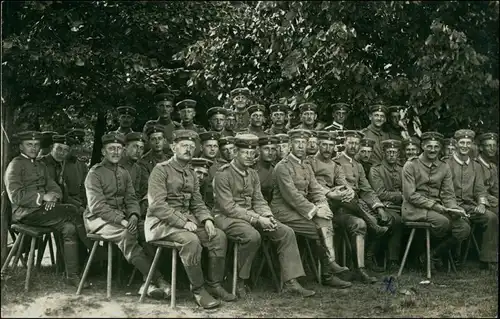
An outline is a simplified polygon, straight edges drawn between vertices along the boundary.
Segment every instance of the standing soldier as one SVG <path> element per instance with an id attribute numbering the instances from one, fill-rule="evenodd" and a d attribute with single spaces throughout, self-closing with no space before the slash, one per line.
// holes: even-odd
<path id="1" fill-rule="evenodd" d="M 286 157 L 289 153 L 289 138 L 288 134 L 276 134 L 275 137 L 277 140 L 277 157 L 275 163 L 279 162 L 282 159 Z"/>
<path id="2" fill-rule="evenodd" d="M 457 205 L 454 191 L 453 178 L 449 165 L 438 158 L 442 147 L 443 136 L 437 132 L 426 132 L 421 135 L 423 153 L 417 157 L 410 158 L 403 167 L 402 176 L 403 199 L 402 210 L 402 221 L 423 221 L 431 224 L 430 232 L 433 236 L 439 238 L 439 244 L 431 250 L 432 266 L 441 265 L 441 258 L 449 250 L 468 237 L 470 233 L 470 227 L 465 218 L 465 211 Z M 425 255 L 421 255 L 419 259 L 423 265 L 425 261 Z"/>
<path id="3" fill-rule="evenodd" d="M 487 198 L 487 193 L 481 172 L 480 164 L 469 157 L 470 147 L 475 137 L 475 133 L 471 130 L 467 129 L 461 129 L 456 131 L 454 136 L 457 141 L 457 152 L 451 155 L 447 162 L 450 167 L 453 178 L 453 183 L 457 202 L 460 207 L 464 209 L 466 213 L 470 215 L 469 220 L 484 229 L 482 238 L 479 258 L 483 268 L 490 268 L 494 269 L 497 262 L 498 216 L 489 209 L 490 205 Z"/>
<path id="4" fill-rule="evenodd" d="M 355 155 L 355 158 L 362 166 L 367 177 L 368 175 L 372 166 L 372 164 L 370 160 L 372 156 L 373 152 L 373 148 L 376 142 L 372 139 L 366 137 L 361 139 L 359 152 Z"/>
<path id="5" fill-rule="evenodd" d="M 134 122 L 136 114 L 136 110 L 134 107 L 130 106 L 121 106 L 117 108 L 117 110 L 119 114 L 119 128 L 115 131 L 113 132 L 118 133 L 125 135 L 134 131 L 131 128 Z"/>
<path id="6" fill-rule="evenodd" d="M 413 157 L 420 155 L 421 151 L 420 146 L 420 140 L 417 136 L 412 136 L 410 139 L 406 139 L 402 141 L 403 152 L 402 157 L 401 155 L 402 161 L 403 165 L 405 161 Z"/>
<path id="7" fill-rule="evenodd" d="M 190 99 L 186 99 L 177 103 L 176 106 L 178 110 L 181 121 L 181 125 L 183 129 L 192 130 L 196 132 L 196 133 L 200 133 L 206 131 L 204 127 L 200 125 L 194 124 L 194 119 L 196 115 L 196 109 L 197 101 Z"/>
<path id="8" fill-rule="evenodd" d="M 191 160 L 191 164 L 196 175 L 198 181 L 198 185 L 202 185 L 204 181 L 208 176 L 209 172 L 209 168 L 213 165 L 213 161 L 203 158 L 194 158 Z"/>
<path id="9" fill-rule="evenodd" d="M 132 183 L 130 175 L 119 163 L 122 154 L 125 141 L 122 134 L 111 133 L 102 136 L 102 142 L 103 146 L 102 151 L 104 159 L 90 169 L 85 181 L 85 188 L 89 204 L 84 216 L 89 233 L 97 234 L 115 243 L 123 254 L 126 260 L 133 265 L 146 277 L 150 269 L 151 261 L 145 254 L 137 239 L 138 224 L 140 213 L 139 204 Z M 170 285 L 161 277 L 160 273 L 156 272 L 153 279 L 158 286 L 152 285 L 148 288 L 147 295 L 156 299 L 161 299 L 170 295 Z M 144 290 L 144 283 L 139 290 L 139 295 Z"/>
<path id="10" fill-rule="evenodd" d="M 212 164 L 210 168 L 208 177 L 204 181 L 200 188 L 201 195 L 207 206 L 210 210 L 213 206 L 214 201 L 213 194 L 213 186 L 212 182 L 216 172 L 222 164 L 217 157 L 219 150 L 219 146 L 218 141 L 220 137 L 220 133 L 213 131 L 209 131 L 198 134 L 201 141 L 202 149 L 202 153 L 201 158 L 204 158 L 213 161 L 213 166 Z"/>
<path id="11" fill-rule="evenodd" d="M 306 156 L 314 156 L 318 151 L 318 135 L 316 131 L 310 131 L 311 135 L 308 140 L 306 148 Z"/>
<path id="12" fill-rule="evenodd" d="M 220 302 L 212 297 L 214 296 L 226 301 L 233 301 L 237 298 L 225 290 L 221 285 L 224 276 L 225 260 L 227 248 L 227 242 L 225 234 L 219 229 L 215 228 L 211 214 L 203 202 L 199 191 L 198 178 L 189 164 L 192 158 L 195 148 L 195 141 L 199 138 L 195 131 L 187 130 L 176 130 L 173 135 L 173 143 L 174 155 L 171 159 L 156 166 L 151 173 L 148 186 L 148 199 L 149 205 L 145 224 L 147 241 L 165 240 L 174 242 L 180 246 L 179 253 L 191 285 L 191 290 L 196 303 L 206 309 L 218 307 Z M 209 267 L 206 282 L 204 277 L 201 263 L 202 247 L 207 248 L 209 253 Z"/>
<path id="13" fill-rule="evenodd" d="M 391 220 L 391 230 L 388 240 L 388 256 L 389 262 L 388 269 L 391 271 L 397 270 L 399 267 L 398 263 L 400 256 L 402 232 L 401 211 L 402 198 L 402 181 L 401 177 L 402 171 L 402 166 L 398 163 L 401 144 L 400 140 L 384 140 L 382 144 L 384 152 L 384 159 L 381 164 L 372 167 L 369 174 L 369 181 L 376 194 L 386 207 L 386 211 Z"/>
<path id="14" fill-rule="evenodd" d="M 447 139 L 443 139 L 443 145 L 442 156 L 441 158 L 445 160 L 449 159 L 454 153 L 455 155 L 457 142 L 454 138 L 445 138 Z"/>
<path id="15" fill-rule="evenodd" d="M 285 128 L 286 114 L 288 110 L 288 107 L 284 104 L 272 104 L 270 107 L 271 118 L 272 124 L 270 128 L 265 131 L 267 134 L 271 135 L 282 134 L 286 133 L 287 129 Z"/>
<path id="16" fill-rule="evenodd" d="M 498 215 L 498 196 L 499 192 L 498 179 L 498 170 L 495 159 L 497 152 L 498 135 L 495 133 L 484 133 L 479 136 L 479 143 L 480 141 L 479 149 L 480 153 L 476 160 L 480 165 L 481 169 L 480 171 L 487 190 L 487 195 L 486 195 L 492 211 Z"/>
<path id="17" fill-rule="evenodd" d="M 371 123 L 370 125 L 362 130 L 360 131 L 366 136 L 364 137 L 369 138 L 375 141 L 373 148 L 373 153 L 370 159 L 371 164 L 379 164 L 383 159 L 383 155 L 381 141 L 389 139 L 389 134 L 383 131 L 383 127 L 386 122 L 387 107 L 380 105 L 374 105 L 370 107 L 370 114 L 369 116 Z"/>
<path id="18" fill-rule="evenodd" d="M 402 129 L 400 122 L 401 120 L 401 116 L 400 111 L 405 107 L 396 105 L 397 106 L 392 106 L 388 107 L 388 110 L 389 120 L 386 124 L 386 130 L 389 135 L 389 138 L 401 141 L 403 140 Z"/>
<path id="19" fill-rule="evenodd" d="M 60 232 L 63 238 L 63 256 L 66 267 L 65 283 L 75 286 L 79 285 L 79 274 L 78 237 L 86 236 L 84 226 L 79 222 L 77 209 L 74 205 L 57 203 L 62 199 L 61 189 L 53 179 L 49 177 L 46 165 L 42 162 L 35 160 L 40 150 L 41 132 L 26 131 L 17 134 L 19 145 L 20 155 L 16 156 L 8 165 L 5 174 L 4 180 L 8 197 L 12 205 L 12 221 L 39 227 L 51 227 Z M 78 234 L 83 229 L 83 234 Z"/>
<path id="20" fill-rule="evenodd" d="M 248 109 L 248 113 L 250 116 L 250 125 L 246 129 L 241 131 L 241 133 L 248 133 L 261 137 L 268 135 L 264 131 L 263 127 L 265 116 L 266 108 L 262 105 L 257 104 L 249 107 Z"/>
<path id="21" fill-rule="evenodd" d="M 143 133 L 147 134 L 149 128 L 155 125 L 162 125 L 163 129 L 163 137 L 166 141 L 163 145 L 163 149 L 164 153 L 168 157 L 172 156 L 172 152 L 170 146 L 172 139 L 172 132 L 177 129 L 181 128 L 181 124 L 171 120 L 171 114 L 173 110 L 173 101 L 174 99 L 172 95 L 163 93 L 155 96 L 156 110 L 159 117 L 155 120 L 150 120 L 145 124 L 143 129 Z"/>
<path id="22" fill-rule="evenodd" d="M 259 138 L 258 142 L 259 146 L 259 156 L 256 164 L 254 168 L 258 173 L 260 183 L 261 187 L 261 191 L 263 195 L 265 200 L 269 203 L 271 202 L 273 189 L 273 182 L 272 175 L 274 167 L 274 162 L 276 161 L 277 149 L 277 138 L 273 136 L 267 136 Z"/>
<path id="23" fill-rule="evenodd" d="M 227 109 L 227 111 L 224 128 L 224 135 L 227 136 L 235 136 L 235 130 L 234 132 L 236 125 L 236 120 L 235 115 L 233 110 Z"/>
<path id="24" fill-rule="evenodd" d="M 332 105 L 332 116 L 333 120 L 332 124 L 324 128 L 325 131 L 339 130 L 341 131 L 346 129 L 344 125 L 344 123 L 347 117 L 349 110 L 349 105 L 345 103 L 336 103 Z"/>
<path id="25" fill-rule="evenodd" d="M 53 136 L 58 134 L 57 132 L 53 131 L 45 131 L 41 133 L 42 135 L 40 142 L 40 151 L 37 157 L 41 157 L 50 153 L 51 151 L 51 147 L 53 143 L 52 138 Z"/>
<path id="26" fill-rule="evenodd" d="M 219 150 L 220 158 L 219 156 L 218 161 L 222 164 L 226 164 L 230 162 L 234 158 L 235 154 L 235 152 L 234 137 L 230 136 L 225 136 L 220 138 L 218 142 L 219 146 Z"/>
<path id="27" fill-rule="evenodd" d="M 246 294 L 245 280 L 249 279 L 252 262 L 261 244 L 261 234 L 268 237 L 277 247 L 283 281 L 285 291 L 299 294 L 305 297 L 313 296 L 315 292 L 303 288 L 296 279 L 305 275 L 302 265 L 294 231 L 290 228 L 275 220 L 271 211 L 262 194 L 258 175 L 256 171 L 250 168 L 254 163 L 255 153 L 258 146 L 258 138 L 251 134 L 242 134 L 237 136 L 235 141 L 237 149 L 236 156 L 232 162 L 221 167 L 217 173 L 214 180 L 215 205 L 214 210 L 216 225 L 225 232 L 228 237 L 239 242 L 238 293 L 243 298 Z"/>
<path id="28" fill-rule="evenodd" d="M 311 131 L 314 130 L 315 126 L 315 122 L 317 118 L 317 108 L 316 104 L 312 103 L 303 103 L 299 105 L 299 107 L 301 115 L 301 124 L 300 124 L 294 129 L 302 129 Z"/>
<path id="29" fill-rule="evenodd" d="M 235 118 L 235 122 L 236 120 L 234 131 L 237 132 L 247 129 L 250 122 L 250 116 L 247 110 L 250 101 L 249 98 L 251 93 L 248 88 L 236 88 L 230 92 L 232 103 L 232 109 L 234 112 Z"/>
<path id="30" fill-rule="evenodd" d="M 209 130 L 217 132 L 221 134 L 221 136 L 233 136 L 233 133 L 226 130 L 225 127 L 226 117 L 228 113 L 228 109 L 226 109 L 222 107 L 213 107 L 209 109 L 208 109 L 206 113 L 209 123 Z"/>
<path id="31" fill-rule="evenodd" d="M 291 143 L 291 152 L 276 165 L 273 174 L 273 181 L 274 187 L 270 206 L 277 219 L 293 229 L 296 234 L 320 242 L 324 266 L 328 268 L 327 272 L 332 275 L 331 279 L 334 286 L 344 288 L 351 286 L 351 282 L 345 282 L 335 276 L 348 270 L 348 268 L 339 266 L 336 262 L 336 258 L 334 246 L 334 231 L 332 222 L 333 214 L 329 207 L 327 199 L 334 195 L 332 191 L 327 190 L 318 183 L 310 166 L 304 161 L 306 154 L 306 144 L 310 134 L 307 130 L 297 129 L 288 131 Z"/>

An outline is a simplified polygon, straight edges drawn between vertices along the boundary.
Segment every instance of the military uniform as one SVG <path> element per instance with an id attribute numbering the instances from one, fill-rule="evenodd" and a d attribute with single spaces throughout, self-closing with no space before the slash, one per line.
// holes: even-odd
<path id="1" fill-rule="evenodd" d="M 41 157 L 46 155 L 50 153 L 51 149 L 52 142 L 52 138 L 53 136 L 58 134 L 57 132 L 53 131 L 45 131 L 40 134 L 42 134 L 40 142 L 40 149 L 39 153 L 37 157 Z"/>
<path id="2" fill-rule="evenodd" d="M 221 161 L 220 162 L 220 157 L 213 158 L 209 158 L 202 154 L 201 158 L 205 158 L 214 162 L 209 168 L 208 175 L 203 182 L 200 188 L 201 195 L 207 206 L 210 210 L 213 207 L 214 203 L 213 185 L 212 182 L 215 175 L 219 167 L 223 165 Z M 219 133 L 214 131 L 209 131 L 200 135 L 202 146 L 205 141 L 214 140 L 219 141 L 217 140 L 221 137 Z"/>
<path id="3" fill-rule="evenodd" d="M 360 157 L 361 148 L 371 148 L 373 152 L 373 148 L 375 144 L 375 140 L 368 138 L 362 138 L 360 142 L 360 151 L 356 154 L 355 158 L 362 166 L 367 177 L 369 173 L 372 166 L 372 162 L 370 161 L 371 157 L 366 161 Z M 372 152 L 372 155 L 373 157 L 373 153 Z"/>
<path id="4" fill-rule="evenodd" d="M 400 157 L 401 158 L 400 163 L 403 166 L 407 159 L 416 156 L 420 155 L 420 140 L 417 136 L 413 136 L 408 139 L 403 140 L 402 143 L 402 151 L 403 151 Z"/>
<path id="5" fill-rule="evenodd" d="M 286 134 L 287 130 L 284 122 L 281 126 L 277 126 L 274 122 L 265 132 L 266 134 L 271 135 L 282 134 Z M 288 107 L 284 104 L 273 104 L 268 108 L 270 108 L 271 118 L 272 120 L 272 114 L 276 112 L 281 112 L 285 114 L 285 116 L 288 111 Z"/>
<path id="6" fill-rule="evenodd" d="M 335 117 L 335 112 L 339 110 L 345 111 L 347 114 L 350 110 L 350 106 L 346 103 L 341 102 L 339 103 L 334 103 L 332 106 L 332 111 L 334 119 L 332 122 L 332 124 L 327 126 L 323 128 L 323 130 L 328 131 L 341 131 L 346 129 L 343 123 L 339 123 Z"/>
<path id="7" fill-rule="evenodd" d="M 271 202 L 273 190 L 273 185 L 274 187 L 272 176 L 275 165 L 271 162 L 265 162 L 261 159 L 257 161 L 254 167 L 258 174 L 262 193 L 265 200 L 269 203 Z M 273 136 L 269 137 L 263 137 L 259 138 L 259 146 L 268 145 L 277 145 L 278 139 Z"/>
<path id="8" fill-rule="evenodd" d="M 267 136 L 262 126 L 256 127 L 258 126 L 253 126 L 253 125 L 249 119 L 249 125 L 244 129 L 239 132 L 240 133 L 252 134 L 257 136 L 258 137 L 262 137 Z M 266 108 L 262 105 L 257 104 L 249 107 L 248 107 L 247 111 L 250 117 L 253 113 L 258 112 L 262 112 L 264 115 L 266 112 Z"/>
<path id="9" fill-rule="evenodd" d="M 389 119 L 386 126 L 386 131 L 389 135 L 389 139 L 394 140 L 403 141 L 403 137 L 401 127 L 394 127 L 390 121 Z M 403 107 L 404 106 L 399 106 L 395 105 L 397 106 L 391 106 L 387 108 L 388 112 L 386 113 L 390 116 L 392 116 L 392 113 L 398 113 L 398 116 Z"/>
<path id="10" fill-rule="evenodd" d="M 373 148 L 373 152 L 370 161 L 373 164 L 379 164 L 383 159 L 383 153 L 381 145 L 382 141 L 390 139 L 390 137 L 388 133 L 382 130 L 382 128 L 377 128 L 371 123 L 369 126 L 361 130 L 361 133 L 363 133 L 365 138 L 369 138 L 375 141 Z M 378 112 L 382 112 L 387 114 L 387 107 L 380 105 L 374 105 L 370 107 L 370 113 Z"/>
<path id="11" fill-rule="evenodd" d="M 136 110 L 134 107 L 130 106 L 121 106 L 117 108 L 117 110 L 119 115 L 126 115 L 131 116 L 135 118 L 136 114 Z M 117 133 L 125 135 L 129 133 L 132 133 L 133 131 L 131 127 L 125 128 L 124 128 L 120 126 L 116 131 L 109 132 L 112 133 Z"/>
<path id="12" fill-rule="evenodd" d="M 313 111 L 316 115 L 317 109 L 317 108 L 316 104 L 312 103 L 303 103 L 299 105 L 300 113 L 301 114 L 307 111 Z M 299 129 L 304 130 L 314 131 L 315 127 L 314 123 L 307 125 L 303 123 L 300 124 L 293 128 L 295 129 Z"/>
<path id="13" fill-rule="evenodd" d="M 498 196 L 499 192 L 498 171 L 497 165 L 492 161 L 487 159 L 487 157 L 481 152 L 478 157 L 474 160 L 480 164 L 480 170 L 487 192 L 486 196 L 490 205 L 492 210 L 498 215 Z M 495 142 L 495 145 L 498 141 L 498 135 L 495 133 L 484 133 L 479 136 L 479 141 L 482 145 L 483 142 L 491 140 Z"/>
<path id="14" fill-rule="evenodd" d="M 235 123 L 235 118 L 234 111 L 230 110 L 231 109 L 226 109 L 227 115 L 226 114 L 225 125 L 223 132 L 222 130 L 222 135 L 227 137 L 228 136 L 235 136 L 236 133 L 235 133 L 234 129 L 235 128 L 230 125 Z"/>

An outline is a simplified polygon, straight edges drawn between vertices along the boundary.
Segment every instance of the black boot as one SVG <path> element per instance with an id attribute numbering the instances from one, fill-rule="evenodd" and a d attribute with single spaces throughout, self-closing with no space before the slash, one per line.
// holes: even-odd
<path id="1" fill-rule="evenodd" d="M 364 283 L 369 283 L 371 284 L 376 282 L 377 280 L 376 278 L 369 275 L 366 271 L 364 261 L 365 254 L 364 249 L 365 244 L 363 235 L 356 235 L 352 242 L 352 246 L 355 253 L 354 259 L 356 267 L 355 274 L 356 274 L 355 278 L 360 281 Z"/>
<path id="2" fill-rule="evenodd" d="M 348 281 L 345 281 L 338 277 L 334 275 L 328 267 L 323 267 L 324 270 L 322 274 L 322 281 L 323 285 L 341 289 L 346 288 L 352 287 L 352 283 Z"/>
<path id="3" fill-rule="evenodd" d="M 237 300 L 236 296 L 228 292 L 223 288 L 221 284 L 225 271 L 225 257 L 209 257 L 209 263 L 207 275 L 207 285 L 206 289 L 211 295 L 219 298 L 224 301 L 229 302 Z"/>
<path id="4" fill-rule="evenodd" d="M 345 272 L 349 270 L 347 267 L 338 265 L 336 262 L 336 257 L 334 245 L 334 232 L 333 227 L 323 227 L 318 229 L 318 233 L 320 240 L 321 245 L 326 262 L 325 265 L 328 265 L 334 274 L 339 274 Z"/>
<path id="5" fill-rule="evenodd" d="M 204 287 L 204 281 L 203 272 L 200 264 L 197 265 L 185 266 L 185 270 L 191 284 L 191 290 L 196 303 L 201 307 L 205 309 L 210 309 L 218 307 L 221 302 L 213 298 L 207 291 Z"/>
<path id="6" fill-rule="evenodd" d="M 380 237 L 384 235 L 388 230 L 389 228 L 385 226 L 382 226 L 378 225 L 377 218 L 372 214 L 372 210 L 365 202 L 360 200 L 360 201 L 356 202 L 359 209 L 357 209 L 357 215 L 364 220 L 367 225 L 367 228 L 372 232 L 373 232 L 376 237 Z"/>
<path id="7" fill-rule="evenodd" d="M 75 242 L 69 242 L 65 241 L 63 251 L 64 261 L 66 268 L 66 273 L 65 280 L 66 284 L 73 286 L 78 287 L 80 282 L 79 269 L 79 257 L 78 244 Z M 83 286 L 84 289 L 91 287 L 86 280 Z"/>
<path id="8" fill-rule="evenodd" d="M 130 263 L 134 265 L 139 271 L 143 276 L 146 279 L 151 266 L 151 262 L 148 259 L 146 255 L 142 252 L 131 259 Z M 165 298 L 165 294 L 164 290 L 160 288 L 153 284 L 148 287 L 147 295 L 154 299 L 160 300 Z M 160 277 L 158 272 L 156 270 L 152 279 L 152 283 L 156 283 Z M 139 293 L 141 293 L 141 289 L 144 289 L 144 283 L 141 288 Z"/>

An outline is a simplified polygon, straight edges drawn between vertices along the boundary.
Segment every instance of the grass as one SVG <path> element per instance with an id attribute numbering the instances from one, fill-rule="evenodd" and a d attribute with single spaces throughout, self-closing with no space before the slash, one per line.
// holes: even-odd
<path id="1" fill-rule="evenodd" d="M 76 289 L 65 286 L 60 275 L 56 275 L 52 267 L 43 267 L 41 271 L 33 273 L 30 293 L 24 293 L 25 270 L 19 268 L 9 274 L 10 278 L 3 279 L 1 291 L 1 317 L 39 316 L 46 317 L 102 317 L 106 316 L 125 317 L 269 317 L 493 317 L 497 316 L 498 302 L 497 277 L 490 272 L 478 270 L 477 264 L 471 263 L 458 273 L 434 273 L 431 284 L 427 285 L 418 284 L 424 279 L 424 272 L 405 272 L 402 277 L 395 281 L 396 292 L 392 293 L 386 291 L 383 281 L 373 285 L 354 284 L 350 289 L 340 290 L 319 286 L 310 276 L 300 280 L 304 286 L 316 290 L 316 296 L 307 299 L 274 292 L 270 283 L 261 280 L 261 287 L 255 288 L 246 300 L 223 304 L 219 309 L 207 311 L 195 306 L 185 285 L 181 284 L 178 288 L 177 308 L 173 310 L 169 308 L 168 301 L 147 300 L 144 304 L 139 304 L 137 293 L 140 283 L 138 279 L 131 287 L 120 287 L 114 283 L 112 300 L 107 300 L 105 296 L 105 275 L 92 279 L 93 287 L 89 290 L 85 290 L 81 296 L 75 296 Z"/>

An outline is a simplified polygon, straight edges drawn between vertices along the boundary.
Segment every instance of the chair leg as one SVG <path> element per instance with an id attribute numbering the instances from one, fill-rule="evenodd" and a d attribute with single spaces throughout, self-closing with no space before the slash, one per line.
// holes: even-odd
<path id="1" fill-rule="evenodd" d="M 430 235 L 430 229 L 426 228 L 426 244 L 427 262 L 427 278 L 430 279 L 431 279 L 431 254 Z"/>
<path id="2" fill-rule="evenodd" d="M 476 251 L 479 257 L 480 253 L 480 249 L 476 239 L 474 233 L 471 232 L 471 234 L 472 242 L 473 242 L 476 249 Z"/>
<path id="3" fill-rule="evenodd" d="M 49 242 L 48 240 L 49 251 L 51 262 L 51 263 L 53 266 L 56 265 L 54 252 L 53 245 L 52 234 L 49 234 L 48 236 Z"/>
<path id="4" fill-rule="evenodd" d="M 24 233 L 20 233 L 19 236 L 20 238 L 21 236 L 20 243 L 20 244 L 15 256 L 13 265 L 13 269 L 15 269 L 16 268 L 19 261 L 19 259 L 22 254 L 23 249 L 24 247 L 24 243 L 26 235 Z"/>
<path id="5" fill-rule="evenodd" d="M 130 287 L 132 283 L 134 278 L 135 278 L 135 275 L 137 271 L 137 268 L 134 267 L 134 268 L 127 284 L 127 287 Z"/>
<path id="6" fill-rule="evenodd" d="M 87 278 L 89 270 L 96 252 L 99 242 L 97 241 L 95 241 L 92 248 L 91 252 L 86 265 L 77 290 L 76 294 L 79 295 L 81 294 L 81 291 L 83 287 L 84 283 Z"/>
<path id="7" fill-rule="evenodd" d="M 345 238 L 341 237 L 342 239 L 342 260 L 343 266 L 347 266 L 347 250 Z"/>
<path id="8" fill-rule="evenodd" d="M 149 271 L 147 276 L 143 291 L 142 292 L 139 301 L 141 303 L 143 302 L 150 284 L 152 280 L 159 258 L 160 257 L 162 248 L 161 247 L 157 247 L 155 255 Z"/>
<path id="9" fill-rule="evenodd" d="M 322 271 L 321 259 L 319 256 L 317 261 L 318 265 L 317 271 L 319 275 L 318 281 L 321 286 L 322 284 L 322 275 L 321 277 Z"/>
<path id="10" fill-rule="evenodd" d="M 454 273 L 457 273 L 457 270 L 454 262 L 453 257 L 451 250 L 449 250 L 448 253 L 448 272 L 450 272 L 452 269 Z M 451 270 L 450 269 L 451 267 Z"/>
<path id="11" fill-rule="evenodd" d="M 462 260 L 462 264 L 465 264 L 467 260 L 469 252 L 472 239 L 472 232 L 471 230 L 471 234 L 467 239 L 466 245 L 464 253 Z"/>
<path id="12" fill-rule="evenodd" d="M 411 231 L 410 235 L 405 251 L 400 267 L 398 272 L 397 277 L 400 277 L 401 275 L 406 262 L 411 245 L 415 234 L 416 229 L 414 227 Z"/>
<path id="13" fill-rule="evenodd" d="M 175 308 L 176 306 L 176 289 L 177 281 L 176 283 L 177 275 L 177 259 L 178 251 L 175 247 L 173 250 L 172 248 L 172 262 L 171 269 L 172 267 L 171 274 L 171 308 Z"/>
<path id="14" fill-rule="evenodd" d="M 36 237 L 32 237 L 31 241 L 31 245 L 29 253 L 26 278 L 25 285 L 25 291 L 28 292 L 29 290 L 29 285 L 31 277 L 31 273 L 33 269 L 34 261 L 34 257 L 37 239 Z"/>
<path id="15" fill-rule="evenodd" d="M 281 291 L 281 286 L 280 284 L 281 280 L 278 280 L 277 274 L 276 273 L 274 267 L 269 251 L 267 243 L 264 243 L 264 246 L 262 246 L 264 254 L 266 260 L 268 265 L 271 272 L 272 279 L 274 282 L 276 286 L 277 292 L 280 293 Z"/>
<path id="16" fill-rule="evenodd" d="M 315 259 L 310 245 L 308 240 L 306 238 L 305 244 L 306 242 L 306 247 L 309 258 L 311 263 L 311 267 L 313 271 L 318 282 L 321 282 L 320 275 L 317 271 L 317 268 L 315 263 Z"/>
<path id="17" fill-rule="evenodd" d="M 109 300 L 111 297 L 112 276 L 112 269 L 113 249 L 113 244 L 112 242 L 108 242 L 108 256 L 107 275 L 107 290 L 106 295 Z"/>
<path id="18" fill-rule="evenodd" d="M 261 258 L 263 259 L 261 260 L 259 266 L 254 274 L 254 287 L 257 287 L 260 279 L 265 262 L 265 258 Z M 262 251 L 262 247 L 261 245 L 261 249 Z"/>
<path id="19" fill-rule="evenodd" d="M 65 268 L 63 250 L 64 249 L 63 245 L 62 240 L 59 234 L 55 233 L 54 232 L 54 237 L 56 248 L 56 273 L 63 272 L 64 272 Z"/>
<path id="20" fill-rule="evenodd" d="M 42 239 L 41 245 L 39 247 L 37 254 L 37 259 L 36 266 L 37 264 L 37 269 L 40 270 L 44 254 L 46 246 L 47 246 L 48 239 L 50 235 L 50 232 L 49 234 L 45 234 Z"/>
<path id="21" fill-rule="evenodd" d="M 234 242 L 233 250 L 234 254 L 233 259 L 233 271 L 232 290 L 232 294 L 235 295 L 236 295 L 236 291 L 238 272 L 238 243 L 236 242 Z"/>
<path id="22" fill-rule="evenodd" d="M 15 254 L 16 254 L 18 249 L 19 249 L 21 241 L 22 236 L 17 236 L 11 249 L 1 269 L 1 273 L 4 273 L 6 270 L 8 266 L 14 255 Z"/>

